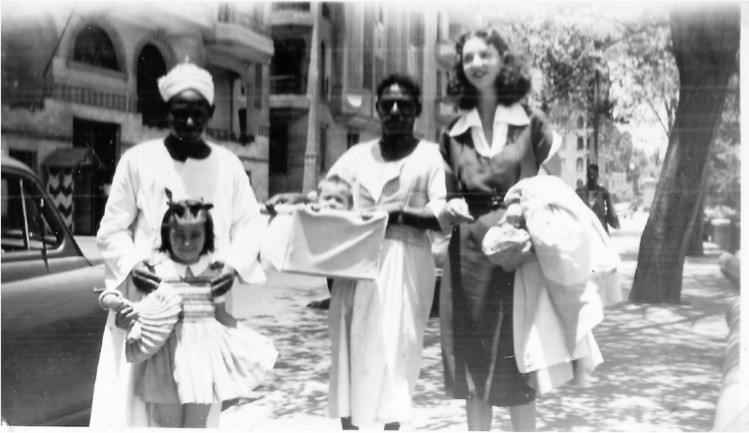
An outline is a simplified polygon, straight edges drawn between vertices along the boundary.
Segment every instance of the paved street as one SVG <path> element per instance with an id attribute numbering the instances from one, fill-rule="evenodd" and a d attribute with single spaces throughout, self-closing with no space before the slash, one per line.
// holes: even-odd
<path id="1" fill-rule="evenodd" d="M 626 302 L 607 308 L 605 321 L 594 331 L 605 361 L 594 373 L 589 388 L 566 387 L 538 398 L 538 429 L 545 431 L 707 431 L 711 429 L 719 393 L 727 329 L 724 314 L 737 293 L 719 271 L 717 261 L 720 250 L 707 243 L 704 257 L 687 257 L 682 295 L 683 305 L 631 305 Z M 306 303 L 328 296 L 324 279 L 272 273 L 266 285 L 234 287 L 235 314 L 253 328 L 273 339 L 281 355 L 271 378 L 256 390 L 256 399 L 228 409 L 222 415 L 220 426 L 226 430 L 284 431 L 327 431 L 340 429 L 338 420 L 327 418 L 327 394 L 330 346 L 327 331 L 327 312 L 305 308 Z M 415 396 L 413 423 L 403 428 L 417 430 L 466 430 L 463 402 L 446 398 L 443 392 L 438 319 L 431 319 L 426 332 L 424 361 Z M 646 214 L 636 214 L 632 219 L 623 221 L 623 230 L 613 232 L 612 238 L 623 259 L 622 288 L 626 300 L 636 268 L 637 248 Z M 511 430 L 507 410 L 495 410 L 494 430 Z"/>

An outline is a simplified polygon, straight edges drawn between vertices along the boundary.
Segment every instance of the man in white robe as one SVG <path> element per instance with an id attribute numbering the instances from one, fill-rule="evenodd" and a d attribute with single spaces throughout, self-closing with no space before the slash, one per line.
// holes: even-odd
<path id="1" fill-rule="evenodd" d="M 208 72 L 194 65 L 186 63 L 178 65 L 158 82 L 161 95 L 168 105 L 170 133 L 166 138 L 143 142 L 124 153 L 114 175 L 110 194 L 97 236 L 98 245 L 105 259 L 106 268 L 105 281 L 107 289 L 118 289 L 130 299 L 135 301 L 158 286 L 159 280 L 149 268 L 149 259 L 160 244 L 160 225 L 167 208 L 166 188 L 170 189 L 176 199 L 188 198 L 203 199 L 214 204 L 215 259 L 225 264 L 221 275 L 212 282 L 213 293 L 218 297 L 229 291 L 238 275 L 246 283 L 262 283 L 266 278 L 257 259 L 264 225 L 258 204 L 240 160 L 225 148 L 204 141 L 202 135 L 214 111 L 213 101 L 214 95 L 212 78 Z M 130 307 L 116 313 L 110 312 L 105 329 L 95 388 L 90 425 L 96 427 L 148 426 L 154 424 L 147 414 L 145 402 L 133 394 L 133 365 L 126 362 L 123 349 L 126 330 L 138 316 Z M 217 426 L 220 404 L 215 404 L 207 421 L 207 427 Z"/>

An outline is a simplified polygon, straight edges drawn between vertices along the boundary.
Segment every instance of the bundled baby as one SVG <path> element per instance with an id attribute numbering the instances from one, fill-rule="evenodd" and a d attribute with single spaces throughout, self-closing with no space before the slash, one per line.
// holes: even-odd
<path id="1" fill-rule="evenodd" d="M 533 258 L 533 248 L 528 231 L 526 230 L 522 207 L 519 203 L 513 201 L 508 207 L 504 216 L 497 225 L 490 228 L 487 232 L 482 242 L 482 251 L 486 254 L 489 261 L 509 272 L 516 269 L 525 262 Z"/>

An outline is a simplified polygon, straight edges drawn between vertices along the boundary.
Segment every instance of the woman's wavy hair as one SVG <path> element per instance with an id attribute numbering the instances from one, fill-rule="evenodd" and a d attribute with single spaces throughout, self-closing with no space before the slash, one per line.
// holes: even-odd
<path id="1" fill-rule="evenodd" d="M 531 91 L 531 78 L 530 67 L 525 57 L 513 51 L 507 42 L 496 29 L 487 28 L 468 32 L 460 36 L 456 43 L 457 59 L 453 66 L 447 88 L 447 95 L 456 99 L 459 108 L 464 110 L 475 108 L 478 102 L 478 91 L 468 80 L 463 70 L 463 46 L 470 39 L 476 37 L 483 39 L 487 44 L 495 47 L 500 55 L 501 67 L 495 83 L 499 103 L 503 105 L 511 105 L 523 99 Z"/>

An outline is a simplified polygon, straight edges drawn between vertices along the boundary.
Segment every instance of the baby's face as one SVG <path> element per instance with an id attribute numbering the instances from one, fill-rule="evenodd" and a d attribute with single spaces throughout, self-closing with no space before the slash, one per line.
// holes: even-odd
<path id="1" fill-rule="evenodd" d="M 324 184 L 319 191 L 319 195 L 318 202 L 321 208 L 335 209 L 340 210 L 346 210 L 351 208 L 351 195 L 349 190 L 345 185 L 337 184 Z"/>
<path id="2" fill-rule="evenodd" d="M 183 264 L 191 264 L 197 262 L 205 244 L 205 221 L 190 223 L 172 223 L 169 232 L 172 253 L 172 259 Z"/>

